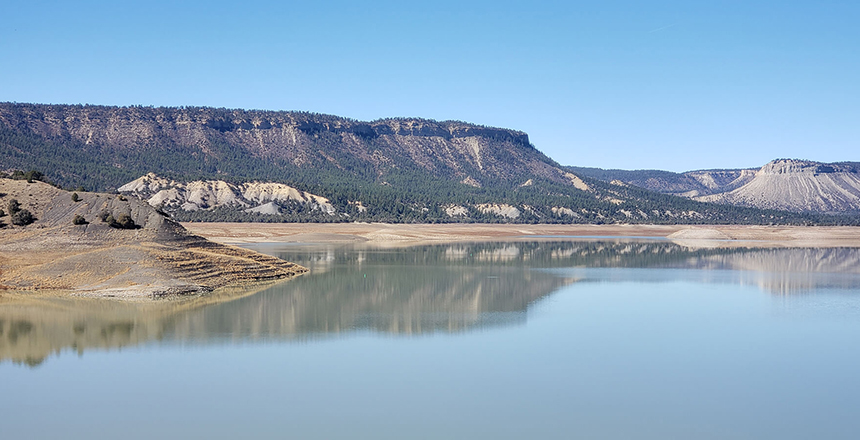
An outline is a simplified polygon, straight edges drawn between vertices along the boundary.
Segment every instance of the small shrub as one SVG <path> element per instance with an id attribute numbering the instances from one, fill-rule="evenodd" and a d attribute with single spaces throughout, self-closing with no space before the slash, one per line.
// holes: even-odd
<path id="1" fill-rule="evenodd" d="M 88 224 L 88 223 L 83 216 L 79 215 L 75 215 L 72 223 L 75 225 L 84 225 Z"/>
<path id="2" fill-rule="evenodd" d="M 108 222 L 108 221 L 109 216 L 112 221 L 113 219 L 113 217 L 106 211 L 102 211 L 98 214 L 97 218 L 101 221 L 104 222 Z"/>
<path id="3" fill-rule="evenodd" d="M 25 174 L 25 178 L 28 182 L 29 183 L 33 183 L 33 181 L 42 181 L 44 178 L 44 174 L 40 172 L 35 170 L 31 170 Z"/>
<path id="4" fill-rule="evenodd" d="M 20 226 L 25 226 L 33 223 L 36 219 L 29 211 L 25 209 L 21 209 L 13 214 L 11 217 L 11 221 L 13 225 Z"/>
<path id="5" fill-rule="evenodd" d="M 127 214 L 121 214 L 115 219 L 116 226 L 113 223 L 111 226 L 120 228 L 123 229 L 134 229 L 138 226 L 134 222 L 132 218 Z"/>
<path id="6" fill-rule="evenodd" d="M 72 201 L 75 202 L 79 202 L 80 200 L 80 198 L 76 191 L 75 193 L 72 193 L 71 198 Z"/>
<path id="7" fill-rule="evenodd" d="M 20 205 L 20 203 L 16 200 L 18 199 L 11 199 L 8 203 L 7 207 L 8 209 L 9 214 L 12 215 L 20 211 L 21 210 Z"/>

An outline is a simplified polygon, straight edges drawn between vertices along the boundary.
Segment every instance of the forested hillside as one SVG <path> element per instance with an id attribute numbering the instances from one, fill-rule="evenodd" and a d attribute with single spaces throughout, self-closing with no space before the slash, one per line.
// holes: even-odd
<path id="1" fill-rule="evenodd" d="M 657 192 L 688 197 L 693 197 L 732 190 L 750 181 L 754 177 L 756 169 L 723 169 L 690 171 L 681 173 L 659 170 L 630 170 L 608 169 L 569 166 L 565 168 L 571 172 L 601 180 L 606 182 L 619 181 Z"/>
<path id="2" fill-rule="evenodd" d="M 327 199 L 332 211 L 313 210 L 289 201 L 261 209 L 241 205 L 207 205 L 201 209 L 186 210 L 180 202 L 168 207 L 176 217 L 186 220 L 299 221 L 353 221 L 434 222 L 439 221 L 524 222 L 764 223 L 799 224 L 845 222 L 827 217 L 708 204 L 657 193 L 623 184 L 610 184 L 565 170 L 529 143 L 528 135 L 520 131 L 479 126 L 462 122 L 401 118 L 364 122 L 334 116 L 300 112 L 251 111 L 198 107 L 165 108 L 52 105 L 0 103 L 0 162 L 3 169 L 41 170 L 49 180 L 65 187 L 112 191 L 151 172 L 184 186 L 193 182 L 223 182 L 237 185 L 253 181 L 278 183 Z"/>

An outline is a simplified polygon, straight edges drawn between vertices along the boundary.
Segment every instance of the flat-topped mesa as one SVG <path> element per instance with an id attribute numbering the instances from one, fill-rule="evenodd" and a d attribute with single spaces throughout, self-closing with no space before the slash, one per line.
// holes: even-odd
<path id="1" fill-rule="evenodd" d="M 461 138 L 478 136 L 501 141 L 509 141 L 527 146 L 530 144 L 528 135 L 522 131 L 493 127 L 488 127 L 456 121 L 440 121 L 418 118 L 394 118 L 365 122 L 322 115 L 289 112 L 233 111 L 229 116 L 223 115 L 216 116 L 204 110 L 199 110 L 192 114 L 179 113 L 172 115 L 175 123 L 197 123 L 224 133 L 242 130 L 260 130 L 293 128 L 310 135 L 324 132 L 353 134 L 366 138 L 372 138 L 388 135 L 452 138 Z M 187 118 L 187 122 L 182 119 Z"/>
<path id="2" fill-rule="evenodd" d="M 813 161 L 796 159 L 776 159 L 763 166 L 759 172 L 763 174 L 783 174 L 806 173 L 818 174 L 839 173 L 847 172 L 848 173 L 857 173 L 856 168 L 850 165 L 837 163 L 831 164 L 827 164 Z"/>
<path id="3" fill-rule="evenodd" d="M 451 121 L 440 122 L 420 119 L 387 119 L 373 122 L 370 125 L 376 135 L 391 135 L 437 137 L 447 138 L 445 139 L 471 137 L 478 136 L 499 141 L 508 141 L 527 146 L 530 146 L 528 134 L 520 131 L 501 128 L 478 126 L 461 122 Z"/>

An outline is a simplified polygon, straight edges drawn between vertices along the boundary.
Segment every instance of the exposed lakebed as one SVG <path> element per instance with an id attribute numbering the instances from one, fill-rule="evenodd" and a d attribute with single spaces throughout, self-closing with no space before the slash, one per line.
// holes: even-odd
<path id="1" fill-rule="evenodd" d="M 0 405 L 3 438 L 164 437 L 427 438 L 853 438 L 860 426 L 854 415 L 860 406 L 860 385 L 854 378 L 860 359 L 853 348 L 860 335 L 860 250 L 854 248 L 732 249 L 692 249 L 665 241 L 637 240 L 445 244 L 388 249 L 359 244 L 257 244 L 246 246 L 310 268 L 309 275 L 252 290 L 234 289 L 209 297 L 146 304 L 5 295 L 0 302 Z"/>

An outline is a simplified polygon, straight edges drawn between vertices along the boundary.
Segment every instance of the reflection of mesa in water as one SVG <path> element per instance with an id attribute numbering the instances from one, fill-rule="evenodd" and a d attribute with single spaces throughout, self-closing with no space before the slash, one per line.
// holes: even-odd
<path id="1" fill-rule="evenodd" d="M 32 296 L 0 296 L 0 359 L 38 365 L 49 355 L 63 350 L 110 349 L 156 341 L 196 344 L 223 343 L 233 340 L 304 339 L 351 331 L 374 331 L 402 334 L 467 331 L 473 329 L 524 323 L 528 306 L 578 278 L 624 281 L 670 281 L 685 277 L 698 282 L 725 282 L 754 285 L 779 294 L 827 288 L 860 288 L 860 252 L 856 249 L 691 249 L 664 241 L 592 241 L 447 244 L 392 250 L 355 246 L 315 247 L 289 246 L 289 251 L 279 250 L 280 256 L 311 268 L 311 274 L 261 291 L 233 289 L 198 299 L 133 304 L 109 301 L 40 298 Z M 567 279 L 546 271 L 533 271 L 528 268 L 602 267 L 703 269 L 698 271 L 615 271 L 597 276 L 569 273 Z"/>
<path id="2" fill-rule="evenodd" d="M 308 339 L 336 333 L 369 330 L 402 334 L 419 334 L 431 332 L 459 332 L 471 329 L 524 323 L 529 305 L 571 281 L 563 278 L 522 268 L 428 267 L 383 267 L 367 267 L 360 271 L 354 268 L 301 277 L 254 294 L 244 291 L 221 293 L 219 298 L 145 304 L 90 300 L 16 298 L 4 301 L 0 307 L 0 359 L 37 365 L 52 353 L 70 349 L 81 352 L 91 348 L 109 349 L 136 345 L 153 341 L 204 344 L 235 340 Z"/>

